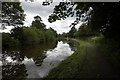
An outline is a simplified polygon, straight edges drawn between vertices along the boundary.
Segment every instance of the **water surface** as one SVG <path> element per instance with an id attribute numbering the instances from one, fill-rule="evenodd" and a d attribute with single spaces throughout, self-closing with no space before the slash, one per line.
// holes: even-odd
<path id="1" fill-rule="evenodd" d="M 3 65 L 2 68 L 2 72 L 3 80 L 9 79 L 16 80 L 15 78 L 20 78 L 21 80 L 27 78 L 41 78 L 47 75 L 51 69 L 55 67 L 63 60 L 67 57 L 71 55 L 74 51 L 75 50 L 75 46 L 73 44 L 75 43 L 72 43 L 72 46 L 70 42 L 59 41 L 54 43 L 49 44 L 45 44 L 30 46 L 24 46 L 18 51 L 14 50 L 10 51 L 5 51 L 3 52 L 2 61 Z"/>

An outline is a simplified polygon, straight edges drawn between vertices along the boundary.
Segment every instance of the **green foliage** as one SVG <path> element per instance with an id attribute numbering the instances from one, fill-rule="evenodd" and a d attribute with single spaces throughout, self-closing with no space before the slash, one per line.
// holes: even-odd
<path id="1" fill-rule="evenodd" d="M 46 35 L 45 37 L 45 32 L 38 29 L 36 29 L 36 33 L 38 34 L 39 42 L 41 43 L 47 41 L 45 39 Z"/>
<path id="2" fill-rule="evenodd" d="M 23 11 L 21 4 L 20 6 L 20 2 L 2 2 L 2 19 L 3 17 L 2 22 L 4 23 L 8 23 L 8 25 L 23 25 L 23 22 L 25 18 L 24 9 Z"/>
<path id="3" fill-rule="evenodd" d="M 51 41 L 55 41 L 57 36 L 55 35 L 57 35 L 56 30 L 55 32 L 52 28 L 44 30 L 37 29 L 36 27 L 14 27 L 16 28 L 12 29 L 10 36 L 13 37 L 14 37 L 14 38 L 19 40 L 21 44 L 38 44 L 44 42 L 45 43 Z"/>
<path id="4" fill-rule="evenodd" d="M 50 27 L 49 29 L 55 34 L 53 35 L 57 37 L 58 36 L 56 31 Z"/>
<path id="5" fill-rule="evenodd" d="M 62 36 L 60 37 L 68 37 L 69 33 L 64 33 L 60 35 Z"/>
<path id="6" fill-rule="evenodd" d="M 119 7 L 120 9 L 120 5 L 119 1 L 118 3 L 103 3 L 105 2 L 97 3 L 88 3 L 72 2 L 62 2 L 61 3 L 60 2 L 58 6 L 57 4 L 54 9 L 53 14 L 50 15 L 48 21 L 51 22 L 55 22 L 56 20 L 67 19 L 65 18 L 72 16 L 70 17 L 76 16 L 76 20 L 71 25 L 71 26 L 75 26 L 76 25 L 80 22 L 88 22 L 88 27 L 90 27 L 92 31 L 93 32 L 98 34 L 99 32 L 103 34 L 106 38 L 115 38 L 116 40 L 120 40 L 120 35 L 118 35 L 119 33 L 120 28 L 119 25 L 120 20 L 120 16 L 119 13 L 120 15 Z M 93 9 L 89 14 L 89 9 L 91 8 Z M 84 18 L 85 18 L 85 20 L 81 19 Z M 74 10 L 75 5 L 76 7 Z M 87 15 L 82 15 L 85 14 Z"/>
<path id="7" fill-rule="evenodd" d="M 87 25 L 84 25 L 80 26 L 79 30 L 73 35 L 78 38 L 81 37 L 85 37 L 90 36 L 94 33 L 92 32 L 91 31 L 90 27 L 87 26 Z"/>
<path id="8" fill-rule="evenodd" d="M 86 49 L 88 48 L 87 44 L 82 41 L 76 40 L 74 41 L 80 42 L 80 46 L 78 48 L 72 55 L 68 57 L 64 60 L 56 67 L 50 71 L 48 75 L 45 77 L 43 78 L 48 79 L 49 79 L 52 78 L 50 79 L 54 78 L 60 80 L 58 79 L 69 78 L 79 78 L 80 76 L 80 72 L 84 63 L 88 50 Z"/>
<path id="9" fill-rule="evenodd" d="M 32 26 L 30 27 L 35 27 L 39 29 L 45 29 L 45 25 L 44 24 L 37 20 L 36 20 L 32 22 Z"/>
<path id="10" fill-rule="evenodd" d="M 74 33 L 77 31 L 75 27 L 73 26 L 70 31 L 69 30 L 68 36 L 73 38 L 74 37 Z"/>
<path id="11" fill-rule="evenodd" d="M 50 41 L 54 41 L 56 37 L 55 38 L 56 34 L 54 34 L 54 32 L 50 29 L 46 30 L 45 30 L 44 34 L 46 39 L 45 38 L 46 42 Z"/>
<path id="12" fill-rule="evenodd" d="M 23 28 L 23 38 L 24 42 L 22 43 L 29 44 L 34 44 L 39 43 L 39 40 L 37 32 L 36 33 L 37 29 L 35 28 Z"/>
<path id="13" fill-rule="evenodd" d="M 35 21 L 32 22 L 32 26 L 30 27 L 36 27 L 38 29 L 43 30 L 47 27 L 46 26 L 44 23 L 43 24 L 40 16 L 36 16 L 34 17 Z"/>
<path id="14" fill-rule="evenodd" d="M 3 50 L 6 49 L 18 47 L 20 44 L 18 39 L 14 39 L 14 37 L 10 37 L 10 34 L 8 33 L 2 33 L 2 46 Z"/>
<path id="15" fill-rule="evenodd" d="M 21 43 L 23 40 L 23 27 L 16 27 L 12 29 L 11 32 L 11 37 L 15 37 L 14 38 L 19 40 Z"/>
<path id="16" fill-rule="evenodd" d="M 74 6 L 75 5 L 69 2 L 60 2 L 59 5 L 57 5 L 55 6 L 53 14 L 50 15 L 48 21 L 51 23 L 57 21 L 55 20 L 59 20 L 63 19 L 63 20 L 68 17 L 74 14 L 72 11 L 72 9 Z"/>
<path id="17" fill-rule="evenodd" d="M 11 30 L 11 35 L 10 33 L 11 37 L 15 37 L 14 38 L 19 40 L 21 44 L 38 44 L 43 42 L 44 43 L 51 41 L 55 41 L 57 36 L 57 34 L 55 30 L 51 28 L 49 29 L 44 28 L 47 26 L 43 23 L 42 24 L 42 20 L 40 16 L 35 16 L 34 19 L 36 19 L 32 22 L 32 26 L 30 27 L 23 27 L 25 26 L 19 27 L 15 27 L 15 28 Z"/>

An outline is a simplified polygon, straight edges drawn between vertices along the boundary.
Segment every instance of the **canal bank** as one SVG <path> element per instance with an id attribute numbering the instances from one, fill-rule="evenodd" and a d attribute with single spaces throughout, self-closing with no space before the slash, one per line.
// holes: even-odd
<path id="1" fill-rule="evenodd" d="M 93 45 L 87 42 L 81 41 L 82 40 L 72 39 L 80 43 L 80 46 L 78 48 L 71 56 L 67 57 L 67 59 L 63 60 L 56 68 L 52 69 L 49 73 L 45 78 L 45 79 L 54 78 L 86 78 L 84 79 L 93 78 L 104 78 L 102 79 L 107 78 L 109 78 L 118 79 L 119 77 L 112 67 L 106 59 L 97 48 Z"/>
<path id="2" fill-rule="evenodd" d="M 71 56 L 67 57 L 67 59 L 63 60 L 57 67 L 53 69 L 49 72 L 48 76 L 44 77 L 47 78 L 73 78 L 77 77 L 77 76 L 81 70 L 81 69 L 83 66 L 87 53 L 88 49 L 87 51 L 88 47 L 87 44 L 82 41 L 81 41 L 74 39 L 76 41 L 80 43 L 79 47 L 77 49 Z"/>

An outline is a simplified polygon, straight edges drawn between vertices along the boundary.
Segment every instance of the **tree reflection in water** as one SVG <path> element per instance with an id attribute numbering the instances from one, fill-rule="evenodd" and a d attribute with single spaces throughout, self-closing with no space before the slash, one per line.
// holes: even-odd
<path id="1" fill-rule="evenodd" d="M 71 49 L 71 50 L 75 51 L 77 48 L 78 46 L 79 48 L 80 43 L 75 41 L 71 39 L 66 40 L 68 39 L 66 39 L 61 40 L 65 43 L 68 43 Z"/>
<path id="2" fill-rule="evenodd" d="M 35 65 L 37 66 L 41 66 L 42 63 L 46 56 L 45 53 L 45 51 L 52 49 L 53 49 L 57 46 L 57 42 L 51 42 L 53 43 L 39 44 L 41 45 L 27 46 L 23 46 L 18 50 L 20 51 L 15 50 L 11 49 L 13 50 L 7 50 L 2 52 L 3 56 L 2 54 L 2 64 L 3 62 L 2 69 L 2 80 L 26 80 L 27 76 L 28 76 L 26 67 L 24 63 L 25 59 L 28 58 L 26 59 L 31 59 L 33 60 Z"/>
<path id="3" fill-rule="evenodd" d="M 26 68 L 24 64 L 17 64 L 13 65 L 3 65 L 2 68 L 2 80 L 21 80 L 25 80 L 27 75 L 29 75 L 25 72 L 27 72 Z M 16 78 L 17 78 L 18 79 L 16 79 Z"/>
<path id="4" fill-rule="evenodd" d="M 64 51 L 65 48 L 69 50 L 70 48 L 73 52 L 76 48 L 76 44 L 77 45 L 79 44 L 75 42 L 70 40 L 71 41 L 63 41 L 58 43 L 61 43 L 61 45 L 57 44 L 58 42 L 51 43 L 47 44 L 36 45 L 30 46 L 25 46 L 21 47 L 19 51 L 15 50 L 3 51 L 2 60 L 3 64 L 2 69 L 2 80 L 26 80 L 24 79 L 28 78 L 29 75 L 28 74 L 38 74 L 33 72 L 32 73 L 28 73 L 30 72 L 28 70 L 32 68 L 27 68 L 27 66 L 25 65 L 29 64 L 27 65 L 31 64 L 29 63 L 32 59 L 33 65 L 34 68 L 38 68 L 40 71 L 40 67 L 39 66 L 41 66 L 43 62 L 46 57 L 47 50 L 49 52 L 51 51 L 52 52 L 52 53 L 50 53 L 51 54 L 54 53 L 52 54 L 54 55 L 59 55 L 59 52 L 61 56 L 59 56 L 55 59 L 58 60 L 60 59 L 58 58 L 63 59 L 64 59 L 64 57 L 68 56 L 67 53 L 70 54 L 68 50 L 68 52 Z M 57 51 L 52 51 L 53 49 L 57 49 Z M 34 66 L 38 66 L 39 67 L 36 67 Z M 68 45 L 67 47 L 65 46 Z M 54 56 L 52 57 L 54 58 Z"/>
<path id="5" fill-rule="evenodd" d="M 21 62 L 24 60 L 24 56 L 23 58 L 19 53 L 19 51 L 13 51 L 9 52 L 5 51 L 3 53 L 2 60 L 3 64 L 2 69 L 2 80 L 25 80 L 25 78 L 26 78 L 28 74 L 27 75 L 27 71 L 25 65 Z"/>

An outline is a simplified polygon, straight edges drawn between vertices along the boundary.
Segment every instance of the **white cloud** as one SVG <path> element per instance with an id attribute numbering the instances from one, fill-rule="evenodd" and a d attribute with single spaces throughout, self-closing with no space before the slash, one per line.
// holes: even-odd
<path id="1" fill-rule="evenodd" d="M 56 22 L 50 23 L 48 22 L 48 18 L 51 13 L 52 15 L 55 5 L 58 5 L 60 1 L 61 0 L 57 1 L 59 0 L 54 0 L 54 1 L 51 5 L 47 6 L 43 6 L 42 3 L 42 1 L 38 0 L 34 1 L 36 2 L 21 2 L 21 5 L 24 10 L 25 14 L 26 14 L 26 18 L 24 22 L 24 26 L 30 26 L 33 20 L 34 20 L 34 16 L 38 15 L 42 18 L 43 22 L 44 24 L 45 22 L 46 28 L 47 28 L 51 27 L 57 31 L 57 33 L 61 33 L 60 34 L 64 32 L 70 32 L 68 31 L 72 28 L 68 26 L 72 25 L 70 24 L 74 22 L 75 18 L 75 17 L 70 18 L 70 17 L 64 20 L 57 20 Z M 8 32 L 11 30 L 9 29 L 8 30 L 0 31 L 1 32 L 5 32 L 3 31 Z M 76 27 L 78 29 L 80 25 L 79 23 Z M 8 27 L 10 28 L 12 27 Z"/>
<path id="2" fill-rule="evenodd" d="M 79 22 L 75 27 L 78 31 L 79 28 L 83 23 L 84 22 Z"/>
<path id="3" fill-rule="evenodd" d="M 13 27 L 14 29 L 14 26 L 4 26 L 7 28 L 3 30 L 0 30 L 0 33 L 5 32 L 6 33 L 10 33 L 10 31 Z"/>
<path id="4" fill-rule="evenodd" d="M 23 25 L 28 26 L 30 26 L 33 20 L 34 20 L 34 16 L 39 15 L 42 19 L 44 24 L 45 23 L 47 26 L 47 28 L 51 27 L 57 31 L 57 33 L 61 33 L 60 34 L 64 32 L 70 32 L 68 31 L 72 28 L 69 27 L 72 22 L 74 22 L 75 18 L 74 17 L 72 18 L 68 18 L 64 20 L 58 20 L 60 21 L 56 20 L 58 21 L 51 23 L 49 23 L 47 19 L 48 19 L 49 15 L 52 14 L 52 13 L 56 4 L 57 5 L 60 3 L 57 1 L 53 1 L 55 2 L 48 6 L 42 6 L 42 3 L 37 1 L 38 2 L 29 3 L 31 2 L 22 2 L 21 4 L 24 10 L 26 15 L 27 15 L 24 23 L 26 23 Z"/>
<path id="5" fill-rule="evenodd" d="M 57 33 L 68 32 L 70 32 L 68 31 L 72 28 L 68 26 L 70 26 L 73 21 L 74 23 L 75 18 L 68 18 L 65 20 L 57 21 L 52 23 L 46 22 L 47 26 L 47 28 L 51 27 L 57 31 Z"/>

